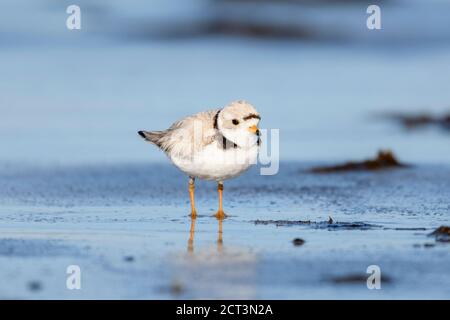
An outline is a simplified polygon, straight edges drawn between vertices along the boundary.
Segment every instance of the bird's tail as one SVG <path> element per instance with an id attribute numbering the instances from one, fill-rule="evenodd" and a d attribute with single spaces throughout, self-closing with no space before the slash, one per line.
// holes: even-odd
<path id="1" fill-rule="evenodd" d="M 156 145 L 156 146 L 161 147 L 161 138 L 164 134 L 163 131 L 138 131 L 138 134 L 147 141 L 148 141 Z"/>

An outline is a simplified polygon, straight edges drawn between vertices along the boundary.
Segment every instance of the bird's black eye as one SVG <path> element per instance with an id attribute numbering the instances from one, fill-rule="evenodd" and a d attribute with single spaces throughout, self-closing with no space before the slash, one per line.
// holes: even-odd
<path id="1" fill-rule="evenodd" d="M 232 122 L 234 125 L 238 125 L 239 123 L 240 122 L 236 119 L 233 119 Z"/>

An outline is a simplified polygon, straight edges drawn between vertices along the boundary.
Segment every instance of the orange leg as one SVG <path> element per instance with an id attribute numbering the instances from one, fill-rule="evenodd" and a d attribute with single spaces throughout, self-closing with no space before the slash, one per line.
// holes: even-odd
<path id="1" fill-rule="evenodd" d="M 195 178 L 191 177 L 190 176 L 189 185 L 189 191 L 191 207 L 191 218 L 195 219 L 197 215 L 195 207 L 195 203 L 194 196 L 195 187 L 194 182 L 195 184 Z"/>
<path id="2" fill-rule="evenodd" d="M 215 216 L 216 216 L 217 219 L 224 219 L 226 216 L 223 210 L 223 184 L 224 183 L 220 182 L 218 184 L 219 203 L 219 209 Z"/>

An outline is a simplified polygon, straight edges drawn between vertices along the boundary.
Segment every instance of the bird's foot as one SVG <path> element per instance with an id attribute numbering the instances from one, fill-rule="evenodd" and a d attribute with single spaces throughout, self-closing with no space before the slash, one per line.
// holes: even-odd
<path id="1" fill-rule="evenodd" d="M 223 210 L 218 210 L 216 214 L 215 213 L 215 217 L 219 220 L 222 220 L 226 218 L 227 216 L 224 212 Z"/>

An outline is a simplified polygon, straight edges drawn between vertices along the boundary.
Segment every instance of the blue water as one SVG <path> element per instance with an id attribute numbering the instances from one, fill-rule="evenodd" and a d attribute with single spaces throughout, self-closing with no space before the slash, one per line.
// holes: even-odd
<path id="1" fill-rule="evenodd" d="M 2 11 L 2 49 L 0 53 L 1 112 L 0 141 L 4 151 L 0 156 L 1 162 L 54 163 L 64 164 L 118 162 L 165 161 L 164 156 L 145 147 L 135 134 L 138 129 L 164 129 L 177 119 L 202 110 L 223 106 L 232 100 L 245 99 L 253 103 L 263 116 L 262 127 L 280 129 L 280 160 L 341 160 L 372 156 L 378 148 L 391 148 L 404 160 L 427 163 L 449 163 L 448 136 L 434 130 L 408 134 L 401 129 L 376 118 L 377 113 L 388 111 L 427 111 L 439 114 L 449 109 L 450 101 L 450 37 L 446 28 L 445 1 L 418 1 L 382 6 L 384 30 L 368 31 L 365 27 L 365 12 L 360 5 L 303 7 L 280 12 L 299 12 L 297 19 L 289 20 L 292 25 L 301 22 L 320 30 L 318 40 L 277 40 L 249 39 L 237 36 L 197 37 L 182 39 L 160 39 L 152 33 L 162 29 L 154 27 L 147 37 L 134 37 L 135 30 L 148 30 L 143 16 L 148 15 L 155 24 L 165 17 L 175 25 L 188 21 L 212 20 L 214 10 L 195 11 L 204 6 L 200 0 L 174 9 L 171 3 L 150 6 L 140 1 L 128 3 L 124 8 L 121 4 L 98 2 L 97 8 L 80 1 L 82 12 L 82 30 L 70 31 L 65 28 L 65 7 L 60 3 L 33 2 L 32 11 L 23 12 L 24 2 L 10 1 Z M 346 40 L 336 42 L 319 36 L 339 27 Z M 237 15 L 246 11 L 239 6 L 227 15 Z M 276 19 L 277 14 L 267 14 L 267 19 Z M 410 29 L 413 22 L 421 28 Z M 325 20 L 334 27 L 326 28 Z M 308 12 L 307 19 L 299 13 Z M 420 14 L 421 20 L 412 20 Z"/>
<path id="2" fill-rule="evenodd" d="M 222 234 L 218 222 L 213 215 L 217 209 L 217 196 L 214 183 L 198 182 L 196 190 L 197 217 L 192 235 L 186 178 L 170 165 L 97 165 L 73 167 L 10 167 L 0 172 L 2 183 L 0 187 L 0 275 L 3 283 L 0 298 L 25 298 L 104 299 L 108 298 L 157 299 L 199 298 L 340 299 L 407 299 L 449 299 L 450 285 L 447 271 L 450 260 L 449 244 L 439 242 L 427 235 L 441 225 L 448 225 L 449 219 L 450 168 L 446 166 L 426 165 L 405 169 L 371 173 L 313 174 L 305 172 L 314 164 L 282 163 L 280 173 L 274 176 L 260 176 L 256 168 L 243 176 L 224 184 L 224 210 L 229 216 L 222 224 Z M 67 290 L 65 286 L 65 269 L 74 264 L 81 267 L 83 280 L 81 291 Z M 380 290 L 368 290 L 366 284 L 366 268 L 371 265 L 378 265 L 385 279 Z M 31 292 L 26 286 L 37 280 L 43 289 Z M 297 247 L 291 243 L 296 238 L 304 239 L 304 245 Z M 349 282 L 335 280 L 355 276 L 362 280 Z M 288 225 L 296 221 L 311 221 L 311 224 Z M 334 221 L 332 225 L 327 225 L 330 216 Z M 278 227 L 272 220 L 282 221 Z"/>

